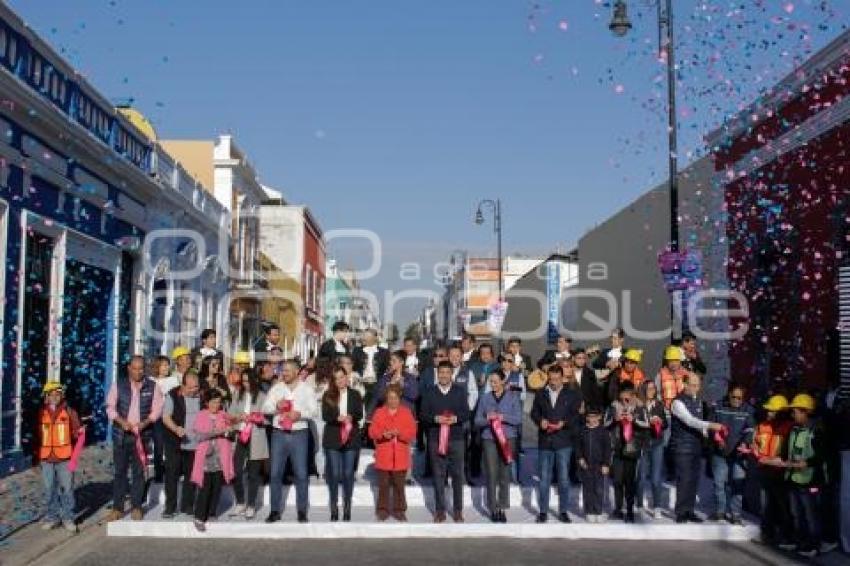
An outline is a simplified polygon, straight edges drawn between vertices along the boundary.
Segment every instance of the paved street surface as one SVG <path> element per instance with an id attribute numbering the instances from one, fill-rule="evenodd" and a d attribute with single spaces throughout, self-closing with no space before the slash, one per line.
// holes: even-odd
<path id="1" fill-rule="evenodd" d="M 447 540 L 440 542 L 421 540 L 356 541 L 351 540 L 303 541 L 209 541 L 122 539 L 105 537 L 103 528 L 99 526 L 77 537 L 33 563 L 42 566 L 78 565 L 147 566 L 154 564 L 277 565 L 284 564 L 288 566 L 345 563 L 359 566 L 380 565 L 401 561 L 407 566 L 444 564 L 471 565 L 491 564 L 506 565 L 592 564 L 596 566 L 650 564 L 654 566 L 684 564 L 688 566 L 775 565 L 799 563 L 756 544 L 651 542 L 631 543 L 588 541 Z M 834 553 L 828 557 L 813 563 L 828 566 L 849 565 L 850 559 Z"/>

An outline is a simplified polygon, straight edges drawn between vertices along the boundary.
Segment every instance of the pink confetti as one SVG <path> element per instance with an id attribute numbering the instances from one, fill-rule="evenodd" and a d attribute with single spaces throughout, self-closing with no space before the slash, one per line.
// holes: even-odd
<path id="1" fill-rule="evenodd" d="M 569 26 L 567 21 L 566 20 L 562 20 L 559 22 L 559 26 L 558 26 L 561 31 L 567 31 Z"/>
<path id="2" fill-rule="evenodd" d="M 793 3 L 789 2 L 785 4 L 784 8 L 785 12 L 789 14 L 793 13 L 794 9 L 795 8 Z"/>
<path id="3" fill-rule="evenodd" d="M 620 84 L 617 84 L 614 89 L 617 94 L 622 94 L 625 90 L 625 89 L 624 85 Z"/>

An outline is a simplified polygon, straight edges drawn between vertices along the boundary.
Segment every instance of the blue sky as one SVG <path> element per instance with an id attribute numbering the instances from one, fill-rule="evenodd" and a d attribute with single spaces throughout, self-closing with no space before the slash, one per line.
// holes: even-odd
<path id="1" fill-rule="evenodd" d="M 519 0 L 341 1 L 189 1 L 13 0 L 9 4 L 110 99 L 129 99 L 152 120 L 162 138 L 210 138 L 220 132 L 233 132 L 267 185 L 280 188 L 291 201 L 310 205 L 324 229 L 368 228 L 384 240 L 384 269 L 379 277 L 364 284 L 375 291 L 409 288 L 413 283 L 399 281 L 398 266 L 402 261 L 421 261 L 426 269 L 460 247 L 493 254 L 493 232 L 471 222 L 479 198 L 503 199 L 506 252 L 542 253 L 571 248 L 583 233 L 665 178 L 666 162 L 663 68 L 654 56 L 656 42 L 655 11 L 646 0 L 630 1 L 635 28 L 627 39 L 614 39 L 607 29 L 611 9 L 602 0 L 526 1 Z M 819 0 L 677 0 L 680 74 L 682 162 L 688 162 L 702 135 L 792 69 L 795 64 L 839 34 L 848 24 L 847 5 Z M 343 266 L 363 264 L 356 245 L 334 248 Z M 399 318 L 412 314 L 413 304 Z"/>

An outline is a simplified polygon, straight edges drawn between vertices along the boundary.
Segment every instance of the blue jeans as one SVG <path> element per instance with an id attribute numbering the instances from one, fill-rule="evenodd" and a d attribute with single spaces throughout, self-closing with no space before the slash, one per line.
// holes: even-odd
<path id="1" fill-rule="evenodd" d="M 711 457 L 716 507 L 716 514 L 731 514 L 737 516 L 741 516 L 743 505 L 743 495 L 746 472 L 741 462 L 734 454 L 727 457 L 715 454 Z"/>
<path id="2" fill-rule="evenodd" d="M 340 481 L 343 485 L 343 498 L 345 508 L 350 509 L 354 485 L 355 467 L 360 449 L 337 450 L 331 449 L 325 449 L 325 455 L 326 461 L 325 474 L 330 496 L 330 508 L 335 511 L 338 507 L 338 495 Z"/>
<path id="3" fill-rule="evenodd" d="M 285 432 L 279 429 L 273 429 L 271 441 L 271 466 L 270 473 L 271 511 L 280 513 L 282 509 L 282 481 L 287 462 L 291 459 L 296 489 L 296 505 L 298 513 L 306 513 L 308 506 L 308 471 L 307 467 L 309 430 L 300 430 L 289 432 Z"/>
<path id="4" fill-rule="evenodd" d="M 821 541 L 821 523 L 819 514 L 818 497 L 817 493 L 812 493 L 810 488 L 789 484 L 789 495 L 791 512 L 794 523 L 794 534 L 795 540 L 802 549 L 818 548 Z"/>
<path id="5" fill-rule="evenodd" d="M 646 449 L 642 453 L 639 465 L 639 480 L 637 492 L 637 504 L 639 508 L 643 505 L 644 495 L 644 490 L 647 483 L 650 486 L 652 495 L 652 507 L 660 509 L 663 505 L 663 482 L 664 452 L 665 448 L 663 443 L 658 443 L 656 446 Z"/>
<path id="6" fill-rule="evenodd" d="M 42 462 L 41 467 L 44 489 L 45 520 L 55 522 L 59 520 L 66 521 L 73 521 L 75 504 L 73 482 L 73 474 L 68 470 L 69 460 L 55 463 Z"/>
<path id="7" fill-rule="evenodd" d="M 550 492 L 553 476 L 552 470 L 554 465 L 557 474 L 559 501 L 559 513 L 566 513 L 568 508 L 570 484 L 569 475 L 569 465 L 572 452 L 572 446 L 555 450 L 539 449 L 540 479 L 538 489 L 539 514 L 548 514 Z"/>

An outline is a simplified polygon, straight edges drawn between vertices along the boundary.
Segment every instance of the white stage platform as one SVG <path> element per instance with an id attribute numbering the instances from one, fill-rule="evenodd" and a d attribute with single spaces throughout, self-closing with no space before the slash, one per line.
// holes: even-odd
<path id="1" fill-rule="evenodd" d="M 324 482 L 313 478 L 309 487 L 310 523 L 300 524 L 296 522 L 294 485 L 283 485 L 284 505 L 281 522 L 269 525 L 264 522 L 269 513 L 269 488 L 261 488 L 258 514 L 251 520 L 227 515 L 233 506 L 233 492 L 228 486 L 223 490 L 219 508 L 219 519 L 208 522 L 206 533 L 197 532 L 190 516 L 179 515 L 174 519 L 162 520 L 164 493 L 160 484 L 152 484 L 149 490 L 149 503 L 145 520 L 133 521 L 128 518 L 107 525 L 107 535 L 116 537 L 239 539 L 422 538 L 487 538 L 491 537 L 619 540 L 748 541 L 758 535 L 758 526 L 749 522 L 741 526 L 709 522 L 702 524 L 676 524 L 667 510 L 663 519 L 653 519 L 643 513 L 637 513 L 638 523 L 630 524 L 611 520 L 602 524 L 588 524 L 583 517 L 580 486 L 572 486 L 569 508 L 572 524 L 560 523 L 556 517 L 558 498 L 554 487 L 550 497 L 550 515 L 548 524 L 536 524 L 537 498 L 535 485 L 511 486 L 511 508 L 506 512 L 508 524 L 491 524 L 486 507 L 486 492 L 483 486 L 464 487 L 464 523 L 458 524 L 449 520 L 442 524 L 433 524 L 434 490 L 427 482 L 406 487 L 408 523 L 393 521 L 378 522 L 374 514 L 377 489 L 371 468 L 372 453 L 363 451 L 353 499 L 352 522 L 329 522 L 328 489 Z M 703 477 L 698 505 L 705 514 L 712 500 L 710 482 Z M 675 503 L 675 489 L 665 485 L 670 508 Z M 447 487 L 446 494 L 450 506 L 451 489 Z M 610 488 L 608 506 L 610 510 L 613 492 Z"/>

